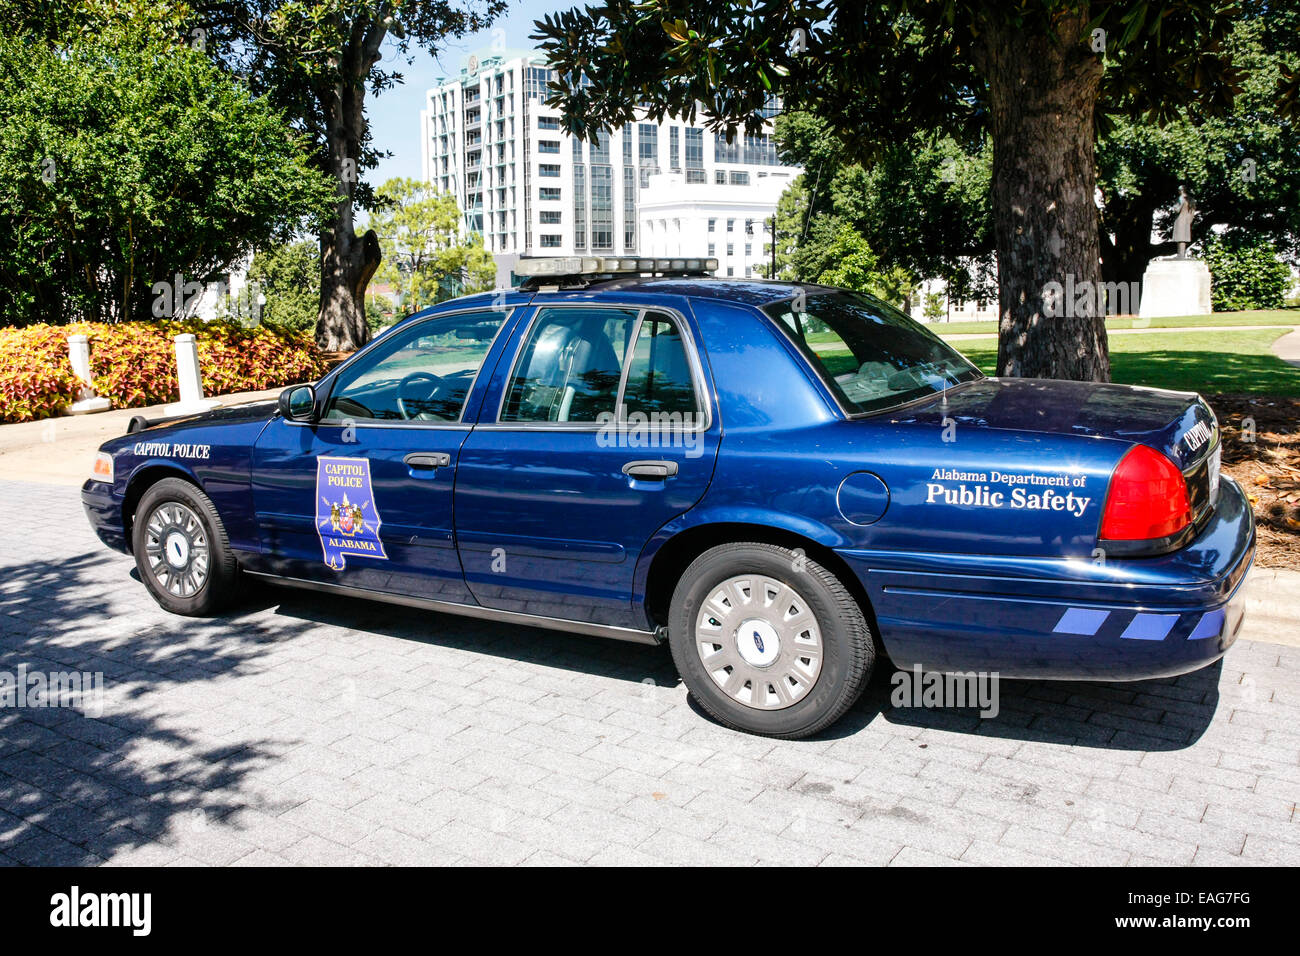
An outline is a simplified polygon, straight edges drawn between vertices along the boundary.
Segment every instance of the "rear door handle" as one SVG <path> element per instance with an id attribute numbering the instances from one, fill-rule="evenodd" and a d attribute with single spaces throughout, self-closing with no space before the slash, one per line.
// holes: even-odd
<path id="1" fill-rule="evenodd" d="M 666 460 L 638 460 L 627 462 L 622 468 L 622 473 L 634 479 L 651 480 L 664 480 L 678 473 L 678 462 Z"/>
<path id="2" fill-rule="evenodd" d="M 403 460 L 408 467 L 414 469 L 433 469 L 449 466 L 451 459 L 449 453 L 412 453 L 405 456 Z"/>

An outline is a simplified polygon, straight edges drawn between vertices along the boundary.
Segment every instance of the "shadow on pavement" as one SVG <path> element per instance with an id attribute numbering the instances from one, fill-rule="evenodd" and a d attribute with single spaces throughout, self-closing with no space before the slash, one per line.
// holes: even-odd
<path id="1" fill-rule="evenodd" d="M 266 647 L 291 636 L 302 627 L 292 622 L 263 623 L 241 620 L 246 611 L 210 620 L 122 613 L 121 583 L 106 583 L 102 565 L 111 558 L 101 551 L 4 567 L 0 574 L 0 669 L 15 679 L 21 666 L 27 674 L 101 674 L 103 693 L 101 715 L 93 697 L 83 703 L 87 712 L 67 706 L 0 707 L 0 850 L 17 862 L 47 865 L 94 864 L 124 849 L 162 842 L 180 825 L 195 829 L 246 804 L 238 784 L 250 770 L 275 758 L 277 745 L 232 734 L 222 740 L 220 708 L 231 703 L 219 681 L 248 667 Z M 211 684 L 211 709 L 170 714 L 160 703 L 170 690 L 183 688 L 191 705 L 194 684 Z"/>

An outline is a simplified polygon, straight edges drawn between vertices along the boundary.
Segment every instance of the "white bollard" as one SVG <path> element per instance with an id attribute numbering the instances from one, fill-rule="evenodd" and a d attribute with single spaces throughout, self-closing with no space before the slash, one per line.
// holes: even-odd
<path id="1" fill-rule="evenodd" d="M 167 405 L 163 411 L 168 415 L 182 415 L 204 412 L 220 404 L 216 401 L 204 399 L 202 389 L 196 337 L 191 333 L 181 333 L 174 338 L 180 398 L 178 402 Z"/>
<path id="2" fill-rule="evenodd" d="M 88 338 L 85 334 L 75 334 L 68 337 L 70 360 L 75 375 L 83 384 L 77 400 L 69 408 L 70 414 L 82 414 L 103 411 L 109 409 L 111 405 L 109 399 L 97 396 L 94 392 L 90 367 L 90 352 Z"/>

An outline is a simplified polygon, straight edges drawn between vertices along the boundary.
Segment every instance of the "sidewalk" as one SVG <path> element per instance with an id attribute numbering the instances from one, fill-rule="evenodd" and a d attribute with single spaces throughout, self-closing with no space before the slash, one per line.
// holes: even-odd
<path id="1" fill-rule="evenodd" d="M 126 433 L 129 420 L 138 414 L 150 419 L 165 417 L 164 404 L 143 408 L 117 409 L 90 415 L 67 416 L 31 422 L 0 425 L 0 480 L 24 481 L 79 487 L 88 475 L 94 453 L 103 442 Z M 213 398 L 222 406 L 275 399 L 283 389 L 233 393 Z"/>

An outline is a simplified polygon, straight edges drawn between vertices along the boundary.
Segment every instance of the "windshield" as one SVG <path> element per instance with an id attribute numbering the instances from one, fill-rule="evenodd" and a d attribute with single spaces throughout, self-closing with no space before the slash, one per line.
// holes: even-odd
<path id="1" fill-rule="evenodd" d="M 898 310 L 871 297 L 856 293 L 836 291 L 823 293 L 809 293 L 794 300 L 765 307 L 764 311 L 782 325 L 850 414 L 866 414 L 885 410 L 982 377 L 982 373 L 951 346 Z"/>

